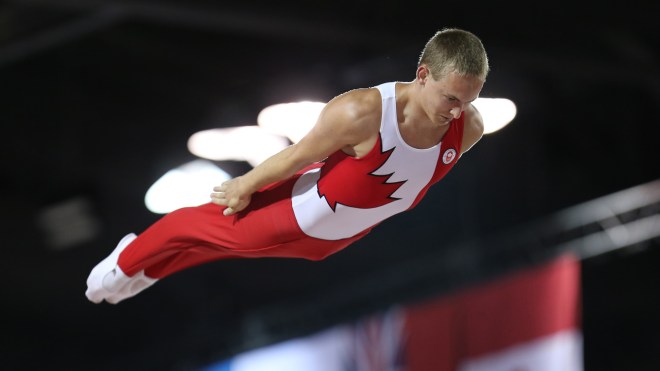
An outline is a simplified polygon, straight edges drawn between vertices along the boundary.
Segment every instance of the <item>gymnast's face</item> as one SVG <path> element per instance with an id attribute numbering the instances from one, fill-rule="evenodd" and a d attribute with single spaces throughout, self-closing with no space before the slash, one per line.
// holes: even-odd
<path id="1" fill-rule="evenodd" d="M 428 116 L 434 124 L 443 125 L 449 124 L 450 121 L 459 117 L 466 107 L 477 98 L 485 82 L 474 76 L 461 76 L 454 72 L 450 72 L 445 76 L 437 80 L 434 79 L 426 66 L 422 65 L 418 70 L 418 77 L 419 81 L 422 86 L 422 106 Z"/>

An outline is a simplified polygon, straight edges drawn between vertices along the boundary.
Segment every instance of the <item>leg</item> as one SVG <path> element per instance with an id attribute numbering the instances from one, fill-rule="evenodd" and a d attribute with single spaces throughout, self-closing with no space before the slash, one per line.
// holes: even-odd
<path id="1" fill-rule="evenodd" d="M 217 260 L 239 257 L 289 257 L 319 260 L 342 249 L 352 242 L 364 236 L 368 230 L 348 239 L 333 241 L 315 239 L 305 235 L 298 226 L 291 205 L 290 196 L 293 180 L 254 194 L 250 206 L 238 214 L 228 217 L 222 215 L 223 208 L 210 203 L 196 207 L 183 208 L 167 214 L 137 237 L 125 245 L 120 244 L 111 255 L 94 269 L 88 280 L 89 289 L 87 295 L 90 300 L 97 303 L 105 299 L 112 304 L 135 295 L 160 279 L 187 268 Z"/>
<path id="2" fill-rule="evenodd" d="M 285 186 L 271 189 L 254 195 L 251 206 L 239 214 L 229 217 L 222 215 L 222 207 L 210 203 L 196 207 L 183 208 L 167 214 L 137 237 L 133 235 L 124 239 L 111 254 L 93 269 L 88 280 L 88 289 L 86 294 L 90 301 L 98 303 L 105 299 L 109 302 L 114 303 L 135 295 L 160 279 L 186 268 L 216 260 L 242 256 L 247 257 L 262 256 L 259 252 L 280 244 L 285 241 L 293 241 L 300 238 L 300 232 L 290 207 L 290 187 Z"/>
<path id="3" fill-rule="evenodd" d="M 131 233 L 122 239 L 112 253 L 92 269 L 87 281 L 88 288 L 86 294 L 89 300 L 97 304 L 105 300 L 110 303 L 115 304 L 127 298 L 134 296 L 155 283 L 158 279 L 183 269 L 210 261 L 229 257 L 227 251 L 217 246 L 209 246 L 203 239 L 204 234 L 198 234 L 200 229 L 207 229 L 199 226 L 207 224 L 201 221 L 211 211 L 200 207 L 181 209 L 166 215 L 138 237 Z M 212 209 L 211 219 L 227 221 L 217 209 L 209 206 L 205 208 Z M 223 229 L 215 225 L 217 231 Z"/>

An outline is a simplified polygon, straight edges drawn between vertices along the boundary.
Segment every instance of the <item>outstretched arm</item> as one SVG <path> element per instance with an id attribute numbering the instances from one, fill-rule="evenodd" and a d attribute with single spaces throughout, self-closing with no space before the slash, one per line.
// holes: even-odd
<path id="1" fill-rule="evenodd" d="M 349 150 L 353 147 L 373 137 L 374 118 L 379 123 L 380 108 L 379 104 L 374 107 L 373 93 L 366 90 L 355 90 L 339 96 L 329 102 L 321 113 L 317 122 L 307 135 L 298 142 L 277 153 L 253 169 L 242 176 L 226 181 L 222 185 L 214 187 L 211 197 L 213 203 L 227 207 L 224 211 L 224 215 L 231 215 L 244 209 L 250 203 L 252 194 L 266 185 L 286 179 L 308 165 L 326 158 L 331 154 L 339 150 Z M 374 111 L 378 116 L 374 117 Z"/>

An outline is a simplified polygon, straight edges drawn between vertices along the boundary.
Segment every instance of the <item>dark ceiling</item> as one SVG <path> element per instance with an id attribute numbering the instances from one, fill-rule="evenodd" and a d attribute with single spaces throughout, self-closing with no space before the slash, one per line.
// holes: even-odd
<path id="1" fill-rule="evenodd" d="M 460 246 L 464 241 L 512 230 L 570 206 L 660 178 L 658 139 L 660 132 L 660 34 L 657 5 L 609 7 L 600 2 L 533 3 L 335 0 L 331 1 L 202 1 L 10 0 L 0 4 L 0 119 L 2 128 L 0 202 L 3 211 L 1 272 L 5 328 L 0 361 L 14 369 L 114 369 L 191 369 L 216 358 L 354 317 L 404 298 L 386 293 L 367 303 L 350 300 L 344 290 L 362 279 L 407 273 L 395 264 Z M 434 32 L 444 27 L 462 27 L 480 35 L 489 53 L 492 71 L 481 96 L 511 98 L 518 106 L 518 116 L 508 128 L 483 138 L 416 210 L 388 221 L 360 243 L 322 262 L 271 260 L 222 262 L 192 269 L 159 283 L 138 297 L 116 306 L 90 304 L 83 295 L 88 272 L 127 232 L 140 232 L 159 217 L 146 211 L 143 199 L 147 188 L 167 170 L 196 158 L 185 149 L 188 136 L 203 129 L 253 124 L 260 109 L 271 104 L 303 99 L 327 101 L 343 91 L 393 80 L 412 80 L 419 51 Z M 279 310 L 306 314 L 307 322 L 277 326 L 272 319 Z M 57 244 L 57 234 L 79 231 L 76 225 L 96 232 L 67 246 Z M 475 246 L 473 253 L 496 257 L 488 264 L 507 266 L 507 261 L 489 246 Z M 418 297 L 458 286 L 449 278 L 418 292 Z M 219 163 L 235 176 L 250 168 L 243 162 Z M 54 209 L 57 229 L 44 222 Z M 322 311 L 340 305 L 342 313 Z M 636 271 L 632 265 L 620 275 Z"/>

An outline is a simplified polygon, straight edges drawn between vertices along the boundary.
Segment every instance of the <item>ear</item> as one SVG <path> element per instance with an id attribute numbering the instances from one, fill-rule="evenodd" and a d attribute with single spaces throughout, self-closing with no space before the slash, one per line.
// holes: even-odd
<path id="1" fill-rule="evenodd" d="M 429 70 L 427 65 L 426 64 L 422 64 L 417 68 L 416 75 L 416 79 L 420 85 L 424 85 L 427 80 L 430 76 L 430 70 Z"/>

